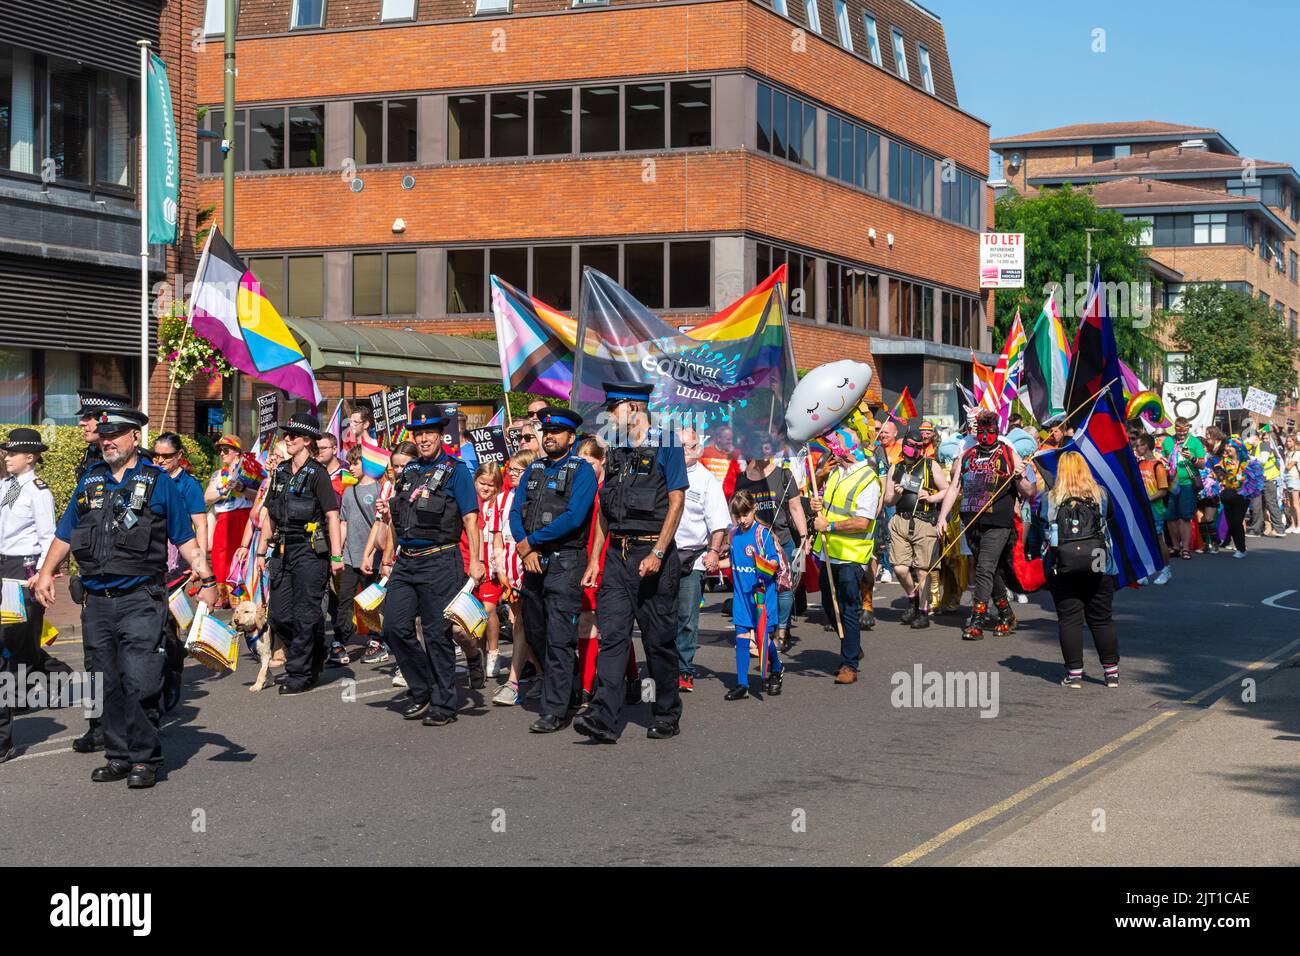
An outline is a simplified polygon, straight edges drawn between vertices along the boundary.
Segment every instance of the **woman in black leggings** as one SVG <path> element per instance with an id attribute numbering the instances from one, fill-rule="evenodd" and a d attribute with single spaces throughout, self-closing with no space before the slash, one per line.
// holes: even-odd
<path id="1" fill-rule="evenodd" d="M 1244 558 L 1246 554 L 1244 520 L 1251 498 L 1247 492 L 1251 491 L 1250 485 L 1263 483 L 1251 480 L 1257 478 L 1252 473 L 1251 463 L 1242 446 L 1231 439 L 1223 442 L 1221 456 L 1214 466 L 1214 472 L 1222 487 L 1220 498 L 1224 511 L 1229 533 L 1234 547 L 1234 558 Z"/>

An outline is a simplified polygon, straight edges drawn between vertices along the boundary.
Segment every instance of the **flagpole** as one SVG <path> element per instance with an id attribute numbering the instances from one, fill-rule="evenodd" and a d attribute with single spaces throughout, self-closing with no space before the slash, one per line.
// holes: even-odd
<path id="1" fill-rule="evenodd" d="M 149 353 L 150 349 L 148 297 L 149 236 L 148 203 L 148 75 L 150 40 L 139 40 L 140 62 L 139 182 L 140 188 L 140 218 L 141 222 L 140 247 L 140 411 L 147 415 L 149 410 Z M 142 443 L 148 444 L 148 424 L 141 428 Z"/>

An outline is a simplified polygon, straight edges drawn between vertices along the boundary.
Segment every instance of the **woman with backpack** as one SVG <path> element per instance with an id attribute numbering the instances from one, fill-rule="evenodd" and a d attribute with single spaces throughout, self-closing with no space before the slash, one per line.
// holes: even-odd
<path id="1" fill-rule="evenodd" d="M 1114 507 L 1095 480 L 1082 454 L 1069 450 L 1059 456 L 1055 481 L 1048 495 L 1048 536 L 1047 585 L 1056 607 L 1061 648 L 1067 672 L 1061 683 L 1068 688 L 1081 689 L 1083 681 L 1083 629 L 1085 622 L 1092 633 L 1107 687 L 1118 687 L 1119 648 L 1111 610 L 1115 589 L 1115 567 L 1106 523 Z"/>
<path id="2" fill-rule="evenodd" d="M 780 695 L 782 688 L 783 671 L 775 641 L 778 619 L 778 596 L 777 575 L 773 570 L 784 565 L 774 532 L 757 519 L 754 499 L 745 491 L 737 491 L 731 499 L 730 510 L 734 522 L 730 545 L 730 558 L 734 591 L 732 616 L 735 629 L 737 685 L 724 695 L 728 702 L 750 697 L 748 677 L 751 640 L 765 643 L 770 662 L 764 690 L 771 696 Z"/>

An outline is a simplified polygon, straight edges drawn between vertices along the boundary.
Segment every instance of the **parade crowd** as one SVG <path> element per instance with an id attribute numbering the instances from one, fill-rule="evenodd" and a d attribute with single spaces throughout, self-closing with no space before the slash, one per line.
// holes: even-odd
<path id="1" fill-rule="evenodd" d="M 789 454 L 777 436 L 661 429 L 648 413 L 649 385 L 609 384 L 599 433 L 574 411 L 537 401 L 509 428 L 516 449 L 504 463 L 478 463 L 472 444 L 446 445 L 451 424 L 436 404 L 418 402 L 381 478 L 365 474 L 362 442 L 375 428 L 368 406 L 353 410 L 341 442 L 308 413 L 290 416 L 264 461 L 253 463 L 236 436 L 218 442 L 220 465 L 205 488 L 190 475 L 179 435 L 163 431 L 146 450 L 138 445 L 147 418 L 120 396 L 84 392 L 80 414 L 87 445 L 73 498 L 60 516 L 39 471 L 44 444 L 35 429 L 14 429 L 2 445 L 6 477 L 0 481 L 0 575 L 25 583 L 34 597 L 26 622 L 3 627 L 5 668 L 49 669 L 55 662 L 40 644 L 42 607 L 55 601 L 55 575 L 75 556 L 70 598 L 81 606 L 85 669 L 103 680 L 104 708 L 72 747 L 106 757 L 91 779 L 152 787 L 164 767 L 159 718 L 182 697 L 183 639 L 167 608 L 169 595 L 185 587 L 214 610 L 265 599 L 266 631 L 245 634 L 251 652 L 259 637 L 272 637 L 279 694 L 304 694 L 332 666 L 396 664 L 397 714 L 434 728 L 455 723 L 461 707 L 458 673 L 502 708 L 535 702 L 534 734 L 572 729 L 598 743 L 618 741 L 623 707 L 649 701 L 651 740 L 680 733 L 684 694 L 695 692 L 701 609 L 707 589 L 731 591 L 725 610 L 735 648 L 735 672 L 725 678 L 727 702 L 782 694 L 785 659 L 799 640 L 792 623 L 814 603 L 841 643 L 834 684 L 855 684 L 865 657 L 861 634 L 877 627 L 877 613 L 919 632 L 957 614 L 951 634 L 970 641 L 1009 636 L 1027 592 L 1044 588 L 1056 609 L 1066 688 L 1083 688 L 1085 627 L 1092 634 L 1106 687 L 1119 686 L 1119 646 L 1112 614 L 1116 568 L 1110 531 L 1115 508 L 1078 451 L 1062 451 L 1051 476 L 1035 466 L 1035 454 L 1068 445 L 1073 434 L 1062 416 L 1030 429 L 1014 414 L 1003 428 L 996 413 L 968 408 L 965 427 L 945 435 L 929 421 L 902 421 L 864 404 L 855 424 L 828 432 L 810 453 Z M 1240 437 L 1212 427 L 1198 437 L 1181 418 L 1168 433 L 1131 422 L 1130 437 L 1169 566 L 1143 583 L 1166 586 L 1193 553 L 1247 555 L 1247 536 L 1300 533 L 1300 447 L 1265 424 Z M 16 755 L 11 709 L 0 705 L 0 763 Z M 378 583 L 383 601 L 370 611 L 355 600 Z M 897 584 L 906 607 L 885 610 Z M 644 668 L 633 649 L 634 624 L 642 639 Z"/>

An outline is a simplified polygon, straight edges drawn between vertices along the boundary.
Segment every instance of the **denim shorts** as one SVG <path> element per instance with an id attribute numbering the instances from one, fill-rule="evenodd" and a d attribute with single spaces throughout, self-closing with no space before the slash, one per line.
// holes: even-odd
<path id="1" fill-rule="evenodd" d="M 1191 520 L 1194 516 L 1197 498 L 1194 487 L 1190 484 L 1180 484 L 1173 488 L 1167 499 L 1165 519 L 1169 521 L 1182 520 Z"/>

